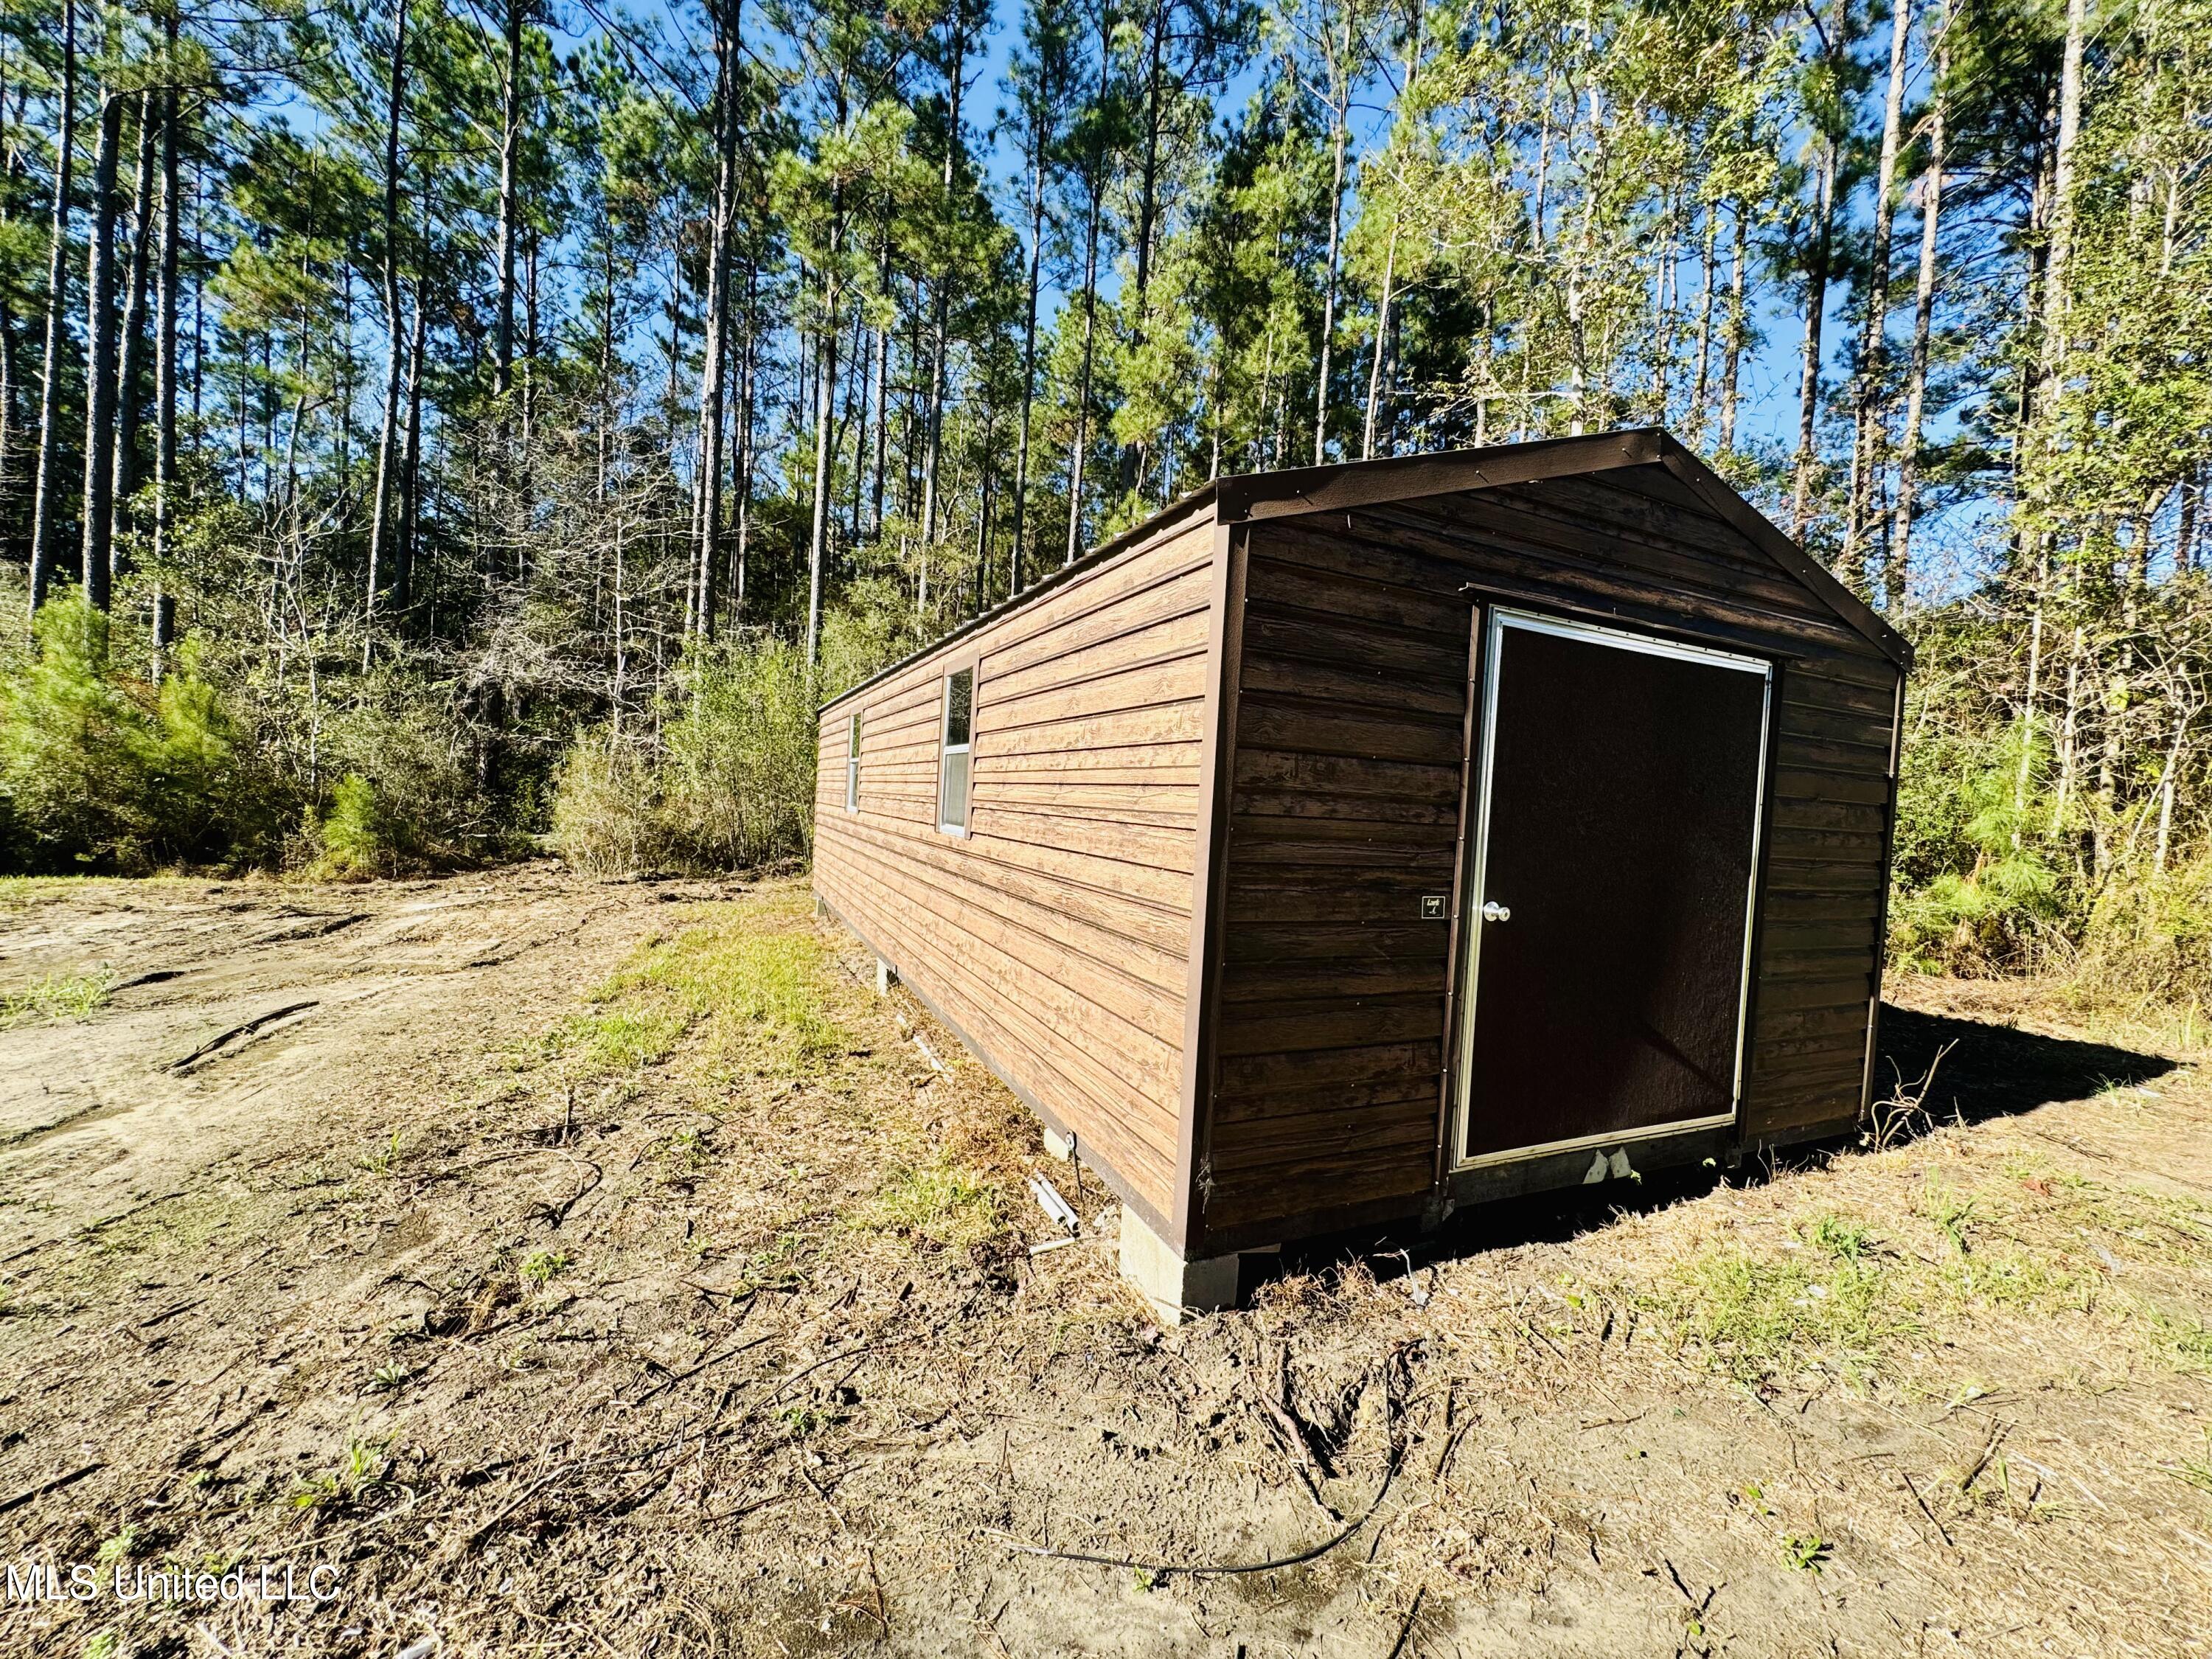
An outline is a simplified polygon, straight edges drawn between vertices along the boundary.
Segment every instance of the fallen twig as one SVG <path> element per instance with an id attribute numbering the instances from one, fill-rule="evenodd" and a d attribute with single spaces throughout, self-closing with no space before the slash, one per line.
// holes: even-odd
<path id="1" fill-rule="evenodd" d="M 1909 1492 L 1922 1511 L 1936 1530 L 1947 1547 L 1956 1548 L 1953 1539 L 1911 1480 L 1909 1474 L 1900 1469 L 1899 1473 Z"/>
<path id="2" fill-rule="evenodd" d="M 1425 1584 L 1419 1588 L 1401 1626 L 1396 1640 L 1387 1659 L 1398 1659 L 1405 1652 L 1425 1595 Z"/>
<path id="3" fill-rule="evenodd" d="M 103 1468 L 104 1463 L 94 1462 L 67 1474 L 55 1477 L 40 1485 L 0 1503 L 0 1514 L 4 1514 L 42 1497 L 70 1486 Z"/>
<path id="4" fill-rule="evenodd" d="M 1253 1563 L 1195 1565 L 1059 1550 L 1024 1543 L 998 1534 L 1008 1548 L 1019 1554 L 1141 1571 L 1158 1576 L 1213 1577 L 1242 1576 L 1280 1570 L 1312 1561 L 1344 1543 L 1367 1524 L 1379 1510 L 1389 1492 L 1402 1458 L 1401 1450 L 1392 1455 L 1373 1501 L 1362 1514 L 1322 1542 L 1294 1554 Z"/>

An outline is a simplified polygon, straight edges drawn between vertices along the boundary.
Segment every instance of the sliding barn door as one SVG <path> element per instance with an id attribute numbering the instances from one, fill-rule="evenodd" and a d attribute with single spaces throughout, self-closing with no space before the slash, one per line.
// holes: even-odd
<path id="1" fill-rule="evenodd" d="M 1457 1152 L 1461 1163 L 1497 1162 L 1531 1152 L 1597 1146 L 1732 1119 L 1738 1097 L 1771 670 L 1759 660 L 1525 613 L 1493 610 L 1485 629 L 1476 844 L 1468 902 Z"/>

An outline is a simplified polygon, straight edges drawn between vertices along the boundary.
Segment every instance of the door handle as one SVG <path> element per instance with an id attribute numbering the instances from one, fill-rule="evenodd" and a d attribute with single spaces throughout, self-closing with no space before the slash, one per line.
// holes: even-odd
<path id="1" fill-rule="evenodd" d="M 1483 920 L 1489 922 L 1502 923 L 1510 921 L 1511 913 L 1509 908 L 1494 901 L 1486 901 L 1481 907 L 1480 913 Z"/>

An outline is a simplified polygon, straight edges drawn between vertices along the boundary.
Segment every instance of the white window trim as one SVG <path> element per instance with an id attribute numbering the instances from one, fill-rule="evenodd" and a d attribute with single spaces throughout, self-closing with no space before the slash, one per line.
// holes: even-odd
<path id="1" fill-rule="evenodd" d="M 846 769 L 845 810 L 852 814 L 860 811 L 860 746 L 863 732 L 862 711 L 854 710 L 848 717 L 848 752 Z"/>
<path id="2" fill-rule="evenodd" d="M 971 664 L 947 670 L 940 678 L 939 761 L 938 783 L 938 826 L 941 832 L 965 838 L 969 835 L 969 821 L 972 819 L 974 787 L 973 743 L 976 708 L 975 665 Z M 956 753 L 969 757 L 963 820 L 957 823 L 945 821 L 946 758 Z M 948 742 L 951 702 L 951 688 L 954 678 L 963 672 L 969 676 L 969 742 L 958 745 Z"/>

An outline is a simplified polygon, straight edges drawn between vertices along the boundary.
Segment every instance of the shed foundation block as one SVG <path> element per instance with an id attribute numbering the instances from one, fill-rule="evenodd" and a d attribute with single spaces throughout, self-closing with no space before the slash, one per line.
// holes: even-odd
<path id="1" fill-rule="evenodd" d="M 879 996 L 887 994 L 891 985 L 897 981 L 897 971 L 888 960 L 879 957 L 876 958 L 876 992 Z"/>
<path id="2" fill-rule="evenodd" d="M 1119 1257 L 1121 1273 L 1146 1295 L 1163 1324 L 1180 1324 L 1188 1316 L 1235 1307 L 1238 1297 L 1240 1257 L 1237 1254 L 1194 1260 L 1187 1259 L 1158 1236 L 1125 1204 L 1121 1207 Z"/>
<path id="3" fill-rule="evenodd" d="M 1042 1127 L 1043 1147 L 1047 1156 L 1059 1161 L 1071 1161 L 1075 1156 L 1075 1144 L 1073 1138 L 1060 1134 L 1047 1125 Z"/>

